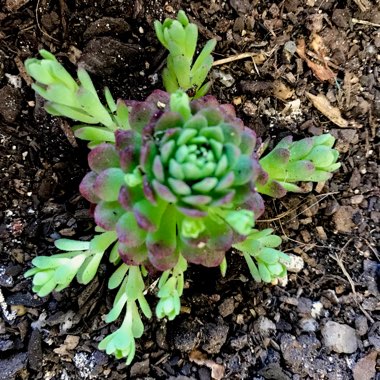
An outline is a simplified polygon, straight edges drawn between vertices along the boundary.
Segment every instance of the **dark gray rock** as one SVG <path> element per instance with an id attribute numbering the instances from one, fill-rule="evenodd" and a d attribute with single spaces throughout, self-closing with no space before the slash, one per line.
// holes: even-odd
<path id="1" fill-rule="evenodd" d="M 130 71 L 132 66 L 139 64 L 141 68 L 141 56 L 138 45 L 124 43 L 109 37 L 99 37 L 91 40 L 86 46 L 83 54 L 80 60 L 79 65 L 91 73 L 100 76 L 109 76 L 114 74 L 121 70 L 126 70 Z"/>
<path id="2" fill-rule="evenodd" d="M 223 324 L 219 324 L 207 323 L 203 331 L 205 343 L 201 346 L 205 351 L 211 354 L 219 353 L 221 348 L 226 341 L 229 329 L 227 325 Z"/>
<path id="3" fill-rule="evenodd" d="M 13 380 L 20 371 L 26 368 L 27 360 L 27 353 L 18 353 L 7 359 L 0 359 L 0 380 Z"/>

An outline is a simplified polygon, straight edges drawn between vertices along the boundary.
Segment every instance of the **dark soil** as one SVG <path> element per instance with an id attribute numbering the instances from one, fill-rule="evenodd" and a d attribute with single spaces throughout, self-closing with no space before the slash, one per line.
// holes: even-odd
<path id="1" fill-rule="evenodd" d="M 268 379 L 281 380 L 298 379 L 361 380 L 380 379 L 378 353 L 380 349 L 379 237 L 380 202 L 379 198 L 380 42 L 380 7 L 376 0 L 287 0 L 283 1 L 233 0 L 225 1 L 81 0 L 0 0 L 0 245 L 1 320 L 0 325 L 0 379 L 211 379 Z M 256 53 L 255 60 L 244 58 L 215 66 L 210 75 L 215 79 L 212 91 L 221 101 L 235 103 L 239 116 L 264 139 L 270 138 L 272 144 L 292 132 L 297 138 L 330 132 L 338 138 L 337 148 L 341 153 L 342 167 L 328 183 L 312 187 L 309 195 L 289 195 L 279 200 L 267 200 L 268 209 L 259 227 L 270 225 L 284 237 L 283 250 L 304 260 L 304 269 L 289 273 L 289 282 L 280 286 L 264 286 L 251 280 L 243 259 L 236 253 L 229 253 L 229 268 L 225 278 L 221 278 L 218 270 L 192 266 L 188 273 L 182 313 L 174 322 L 145 321 L 146 331 L 139 341 L 134 362 L 130 367 L 97 350 L 97 343 L 118 324 L 106 325 L 100 316 L 107 313 L 114 295 L 106 289 L 106 281 L 112 269 L 104 263 L 94 281 L 84 288 L 74 282 L 68 290 L 40 299 L 31 292 L 31 280 L 22 276 L 35 256 L 55 253 L 53 242 L 56 238 L 92 236 L 94 224 L 87 210 L 89 205 L 79 196 L 78 185 L 87 170 L 85 145 L 74 141 L 67 120 L 49 117 L 30 87 L 21 63 L 28 57 L 36 57 L 40 48 L 51 50 L 71 72 L 80 64 L 88 68 L 99 90 L 107 84 L 116 97 L 143 99 L 155 88 L 163 87 L 159 78 L 166 54 L 155 38 L 151 22 L 174 14 L 180 8 L 184 9 L 199 28 L 202 42 L 214 36 L 218 41 L 214 59 L 233 57 L 241 53 Z M 324 94 L 333 107 L 339 108 L 347 124 L 338 126 L 312 104 L 306 93 Z M 297 112 L 284 110 L 289 102 L 300 100 Z M 306 56 L 294 49 L 302 38 L 306 45 Z"/>

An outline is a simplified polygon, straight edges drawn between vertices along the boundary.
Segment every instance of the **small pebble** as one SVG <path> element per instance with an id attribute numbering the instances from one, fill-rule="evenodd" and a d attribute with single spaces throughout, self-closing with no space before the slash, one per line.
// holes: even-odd
<path id="1" fill-rule="evenodd" d="M 290 261 L 287 261 L 283 263 L 286 267 L 289 272 L 296 273 L 300 272 L 303 268 L 304 266 L 304 262 L 302 258 L 298 256 L 292 254 L 288 254 Z"/>
<path id="2" fill-rule="evenodd" d="M 340 324 L 333 321 L 328 321 L 324 327 L 321 330 L 324 341 L 325 346 L 338 353 L 345 353 L 349 354 L 353 353 L 357 350 L 358 346 L 358 341 L 356 335 L 355 329 L 345 324 Z"/>
<path id="3" fill-rule="evenodd" d="M 367 334 L 368 330 L 368 322 L 367 318 L 363 315 L 359 315 L 355 320 L 355 327 L 358 335 L 361 336 Z"/>

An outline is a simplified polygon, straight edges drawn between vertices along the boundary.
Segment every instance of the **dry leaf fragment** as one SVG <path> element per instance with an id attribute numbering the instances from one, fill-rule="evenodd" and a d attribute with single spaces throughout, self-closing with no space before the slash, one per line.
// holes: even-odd
<path id="1" fill-rule="evenodd" d="M 63 344 L 59 347 L 53 350 L 56 353 L 60 355 L 67 355 L 68 353 L 68 351 L 75 349 L 79 343 L 81 337 L 72 335 L 67 335 L 67 336 Z"/>
<path id="2" fill-rule="evenodd" d="M 354 380 L 373 380 L 376 374 L 376 364 L 377 352 L 373 351 L 366 356 L 359 360 L 356 364 L 353 370 L 353 374 Z"/>
<path id="3" fill-rule="evenodd" d="M 314 74 L 319 80 L 324 81 L 328 81 L 333 79 L 337 76 L 336 75 L 330 68 L 325 65 L 311 61 L 306 55 L 306 49 L 305 40 L 301 39 L 297 41 L 297 52 L 300 57 L 307 63 L 308 67 L 312 70 Z M 318 47 L 314 46 L 313 45 L 313 49 Z"/>
<path id="4" fill-rule="evenodd" d="M 211 375 L 212 379 L 219 380 L 223 378 L 225 373 L 225 369 L 223 365 L 218 364 L 212 360 L 208 359 L 206 355 L 196 349 L 189 354 L 189 359 L 199 365 L 204 365 L 211 369 Z"/>
<path id="5" fill-rule="evenodd" d="M 342 128 L 348 127 L 348 123 L 341 115 L 340 111 L 337 107 L 333 107 L 328 100 L 325 95 L 321 93 L 316 96 L 310 93 L 306 92 L 307 97 L 309 98 L 315 108 L 317 109 L 330 120 L 335 124 Z"/>
<path id="6" fill-rule="evenodd" d="M 276 80 L 273 84 L 273 95 L 277 98 L 284 101 L 288 99 L 293 96 L 294 91 L 295 90 L 291 89 L 287 86 L 280 80 Z"/>

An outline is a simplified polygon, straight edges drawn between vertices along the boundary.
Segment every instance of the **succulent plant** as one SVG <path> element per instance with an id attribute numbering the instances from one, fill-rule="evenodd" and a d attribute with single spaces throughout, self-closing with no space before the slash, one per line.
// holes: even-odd
<path id="1" fill-rule="evenodd" d="M 285 195 L 287 191 L 298 192 L 302 192 L 302 188 L 293 183 L 302 181 L 321 182 L 331 179 L 332 173 L 342 165 L 337 162 L 339 154 L 336 150 L 332 148 L 335 142 L 335 138 L 330 134 L 323 134 L 323 135 L 307 138 L 294 142 L 292 136 L 288 136 L 282 139 L 271 152 L 264 157 L 260 159 L 260 164 L 264 171 L 259 177 L 257 183 L 257 189 L 260 193 L 279 198 Z"/>
<path id="2" fill-rule="evenodd" d="M 254 191 L 254 183 L 260 169 L 254 151 L 256 140 L 254 132 L 246 128 L 230 106 L 221 105 L 212 96 L 190 102 L 188 97 L 182 90 L 172 94 L 157 90 L 143 102 L 132 102 L 130 106 L 130 130 L 119 130 L 115 132 L 115 144 L 103 143 L 94 148 L 89 155 L 89 167 L 93 170 L 86 175 L 80 186 L 81 195 L 96 205 L 94 215 L 97 225 L 107 231 L 116 231 L 118 236 L 118 250 L 123 261 L 129 265 L 152 265 L 163 272 L 175 266 L 180 252 L 188 262 L 211 266 L 219 265 L 233 242 L 250 233 L 255 219 L 263 213 L 264 206 L 260 195 Z"/>
<path id="3" fill-rule="evenodd" d="M 163 46 L 170 51 L 167 60 L 167 65 L 162 72 L 164 86 L 168 92 L 173 93 L 179 89 L 194 92 L 194 98 L 198 98 L 205 95 L 210 88 L 211 82 L 203 84 L 213 63 L 213 58 L 210 53 L 214 50 L 217 41 L 214 39 L 208 41 L 194 63 L 192 64 L 197 44 L 198 34 L 198 30 L 197 26 L 189 21 L 184 11 L 180 10 L 176 20 L 168 18 L 162 23 L 156 20 L 154 25 L 157 37 Z"/>
<path id="4" fill-rule="evenodd" d="M 188 263 L 201 264 L 208 267 L 219 266 L 223 276 L 227 269 L 226 252 L 231 248 L 241 251 L 254 280 L 272 283 L 286 275 L 288 256 L 276 248 L 281 244 L 281 237 L 272 234 L 272 229 L 257 230 L 252 228 L 265 209 L 260 193 L 276 197 L 282 196 L 288 191 L 300 192 L 299 181 L 326 181 L 339 166 L 337 150 L 332 149 L 335 139 L 329 134 L 293 142 L 291 137 L 286 137 L 268 154 L 259 160 L 256 151 L 256 136 L 236 115 L 232 105 L 219 103 L 213 96 L 204 96 L 210 83 L 203 84 L 213 62 L 210 54 L 216 44 L 214 40 L 209 41 L 193 64 L 197 40 L 197 28 L 181 10 L 175 20 L 166 19 L 163 23 L 155 22 L 158 39 L 170 51 L 163 77 L 167 92 L 156 90 L 144 101 L 115 101 L 107 88 L 105 94 L 106 107 L 100 100 L 89 76 L 83 69 L 78 69 L 78 81 L 74 80 L 52 54 L 44 50 L 40 52 L 44 59 L 28 59 L 25 64 L 27 72 L 37 81 L 32 88 L 47 100 L 46 109 L 51 115 L 68 117 L 86 124 L 73 127 L 76 136 L 89 142 L 88 164 L 91 170 L 80 183 L 80 192 L 93 206 L 96 234 L 90 241 L 59 239 L 54 244 L 63 252 L 52 256 L 38 256 L 31 261 L 35 267 L 25 273 L 26 277 L 33 276 L 33 290 L 41 297 L 66 288 L 75 277 L 82 284 L 88 284 L 96 275 L 100 262 L 106 254 L 116 269 L 109 279 L 108 289 L 118 289 L 112 308 L 104 319 L 108 323 L 116 321 L 125 309 L 124 318 L 120 328 L 102 340 L 98 347 L 118 358 L 125 358 L 129 365 L 136 352 L 135 339 L 140 337 L 144 330 L 141 313 L 150 319 L 152 311 L 145 297 L 147 281 L 158 272 L 156 316 L 173 320 L 180 312 L 180 298 L 183 292 L 184 276 Z"/>

